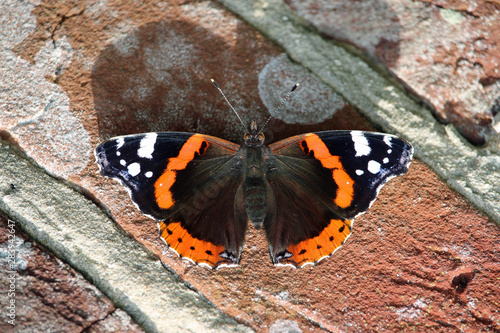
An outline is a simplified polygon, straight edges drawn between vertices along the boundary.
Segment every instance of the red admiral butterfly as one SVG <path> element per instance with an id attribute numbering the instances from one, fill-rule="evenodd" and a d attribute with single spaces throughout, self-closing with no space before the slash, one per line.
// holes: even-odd
<path id="1" fill-rule="evenodd" d="M 307 264 L 314 264 L 334 253 L 350 235 L 354 218 L 369 209 L 382 186 L 393 177 L 406 173 L 412 158 L 413 147 L 404 140 L 388 134 L 357 131 L 327 131 L 294 136 L 268 146 L 264 145 L 264 134 L 259 130 L 253 121 L 241 145 L 208 135 L 176 132 L 150 133 L 116 137 L 96 147 L 95 154 L 102 175 L 119 179 L 129 191 L 132 199 L 143 213 L 159 221 L 160 236 L 178 255 L 195 263 L 211 267 L 236 266 L 240 261 L 248 220 L 257 229 L 264 228 L 269 244 L 269 253 L 273 264 L 301 267 Z"/>

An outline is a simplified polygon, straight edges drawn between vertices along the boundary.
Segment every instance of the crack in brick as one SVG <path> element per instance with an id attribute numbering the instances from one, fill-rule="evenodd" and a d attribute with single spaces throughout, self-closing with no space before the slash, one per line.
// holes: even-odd
<path id="1" fill-rule="evenodd" d="M 55 25 L 51 32 L 51 37 L 50 37 L 55 47 L 55 35 L 57 32 L 62 26 L 66 21 L 67 19 L 78 16 L 82 15 L 85 11 L 85 7 L 81 5 L 81 7 L 77 9 L 73 8 L 68 10 L 61 14 L 62 10 L 56 14 L 58 18 L 59 16 L 59 20 Z"/>
<path id="2" fill-rule="evenodd" d="M 446 6 L 436 4 L 432 2 L 427 1 L 423 1 L 424 4 L 428 4 L 437 8 L 446 10 L 450 10 L 461 13 L 463 15 L 468 15 L 474 18 L 479 18 L 482 16 L 477 15 L 470 11 L 462 9 L 450 8 L 444 7 Z"/>
<path id="3" fill-rule="evenodd" d="M 117 308 L 113 308 L 115 309 L 111 311 L 106 314 L 103 318 L 97 319 L 95 321 L 89 322 L 89 324 L 83 327 L 81 331 L 82 332 L 87 332 L 91 331 L 90 329 L 97 324 L 98 324 L 104 321 L 116 312 Z M 98 331 L 100 330 L 95 330 Z"/>
<path id="4" fill-rule="evenodd" d="M 458 330 L 457 326 L 452 324 L 439 319 L 432 319 L 431 317 L 430 321 L 431 320 L 442 326 L 456 329 L 457 330 Z"/>

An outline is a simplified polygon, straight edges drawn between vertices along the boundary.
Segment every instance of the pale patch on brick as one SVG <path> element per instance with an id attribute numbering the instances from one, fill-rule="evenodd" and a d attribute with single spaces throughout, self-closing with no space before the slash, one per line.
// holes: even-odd
<path id="1" fill-rule="evenodd" d="M 0 129 L 8 131 L 25 151 L 49 172 L 56 175 L 64 177 L 81 172 L 86 166 L 88 162 L 87 156 L 91 150 L 89 135 L 82 125 L 70 110 L 69 98 L 59 85 L 49 82 L 46 77 L 57 78 L 70 65 L 73 52 L 72 47 L 64 37 L 54 42 L 50 40 L 41 48 L 34 58 L 35 64 L 25 60 L 12 51 L 13 47 L 27 37 L 36 26 L 36 19 L 31 13 L 34 5 L 16 1 L 6 1 L 0 5 L 0 59 L 0 108 Z M 12 16 L 13 11 L 18 14 Z"/>

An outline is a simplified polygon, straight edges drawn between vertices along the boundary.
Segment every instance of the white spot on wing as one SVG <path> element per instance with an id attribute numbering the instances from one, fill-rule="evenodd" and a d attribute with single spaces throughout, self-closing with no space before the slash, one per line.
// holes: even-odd
<path id="1" fill-rule="evenodd" d="M 147 178 L 151 178 L 153 176 L 153 172 L 149 171 L 145 173 L 145 175 Z"/>
<path id="2" fill-rule="evenodd" d="M 121 154 L 120 150 L 119 152 L 118 150 L 116 153 L 116 156 L 120 156 Z"/>
<path id="3" fill-rule="evenodd" d="M 356 153 L 355 157 L 363 156 L 367 156 L 370 154 L 371 150 L 368 141 L 364 135 L 361 131 L 351 131 L 352 140 L 353 140 Z"/>
<path id="4" fill-rule="evenodd" d="M 358 176 L 360 176 L 364 174 L 364 171 L 363 170 L 359 170 L 359 169 L 355 171 Z"/>
<path id="5" fill-rule="evenodd" d="M 379 173 L 381 164 L 373 160 L 372 160 L 368 162 L 368 168 L 367 166 L 368 171 L 372 173 L 373 174 Z"/>
<path id="6" fill-rule="evenodd" d="M 121 158 L 120 163 L 123 167 L 124 166 L 126 165 L 126 161 L 122 159 Z"/>
<path id="7" fill-rule="evenodd" d="M 116 148 L 117 150 L 121 148 L 123 146 L 124 142 L 124 138 L 117 138 L 116 141 Z"/>
<path id="8" fill-rule="evenodd" d="M 392 137 L 387 135 L 386 134 L 383 138 L 383 140 L 387 145 L 388 147 L 392 147 Z"/>
<path id="9" fill-rule="evenodd" d="M 145 158 L 152 159 L 152 155 L 154 151 L 154 146 L 156 142 L 157 137 L 157 133 L 149 133 L 145 135 L 145 136 L 140 142 L 140 147 L 137 152 L 138 156 L 142 158 Z"/>
<path id="10" fill-rule="evenodd" d="M 130 164 L 127 169 L 128 169 L 128 173 L 133 177 L 137 176 L 140 172 L 140 164 L 136 162 L 131 164 Z"/>
<path id="11" fill-rule="evenodd" d="M 383 163 L 386 164 L 390 161 L 389 160 L 387 157 L 383 159 Z"/>

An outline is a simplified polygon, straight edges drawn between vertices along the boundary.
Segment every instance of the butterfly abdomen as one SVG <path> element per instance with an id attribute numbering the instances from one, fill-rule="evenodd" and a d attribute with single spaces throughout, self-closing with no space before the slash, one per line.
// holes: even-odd
<path id="1" fill-rule="evenodd" d="M 258 146 L 256 147 L 245 147 L 245 164 L 243 188 L 245 207 L 248 219 L 250 220 L 256 229 L 260 229 L 263 225 L 266 214 L 267 191 L 264 168 L 265 161 L 262 146 Z"/>
<path id="2" fill-rule="evenodd" d="M 266 214 L 266 187 L 263 179 L 259 178 L 252 179 L 247 179 L 243 186 L 246 210 L 247 215 L 249 219 L 252 223 L 256 229 L 260 229 L 263 225 Z"/>

